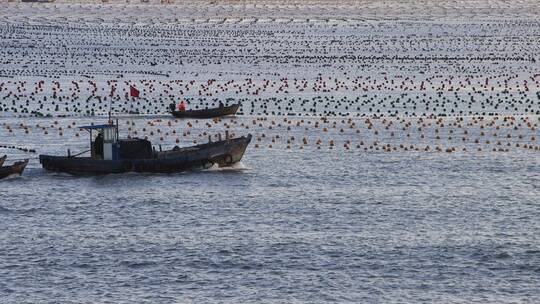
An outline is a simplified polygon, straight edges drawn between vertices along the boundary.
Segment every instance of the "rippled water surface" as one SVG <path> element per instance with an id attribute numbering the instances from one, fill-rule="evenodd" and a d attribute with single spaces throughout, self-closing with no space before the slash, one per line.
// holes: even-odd
<path id="1" fill-rule="evenodd" d="M 103 303 L 268 302 L 484 302 L 540 301 L 540 229 L 539 212 L 540 160 L 537 153 L 517 150 L 506 153 L 483 152 L 433 153 L 401 152 L 389 153 L 336 149 L 256 149 L 252 143 L 240 165 L 232 169 L 164 175 L 131 174 L 96 177 L 80 177 L 44 172 L 35 159 L 22 177 L 0 182 L 0 290 L 3 303 L 37 303 L 44 302 Z M 84 140 L 49 140 L 41 147 L 43 152 L 58 153 L 70 145 L 83 145 Z M 39 146 L 39 139 L 32 139 L 33 147 Z"/>

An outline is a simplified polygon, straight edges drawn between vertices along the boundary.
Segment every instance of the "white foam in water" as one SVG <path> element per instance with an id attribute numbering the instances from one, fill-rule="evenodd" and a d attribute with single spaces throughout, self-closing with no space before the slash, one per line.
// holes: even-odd
<path id="1" fill-rule="evenodd" d="M 211 167 L 207 169 L 202 170 L 205 171 L 239 171 L 248 170 L 249 168 L 245 166 L 242 162 L 238 162 L 228 167 L 219 167 L 219 165 L 217 164 L 215 164 Z"/>
<path id="2" fill-rule="evenodd" d="M 227 168 L 223 168 L 225 169 L 240 170 L 249 170 L 249 168 L 248 167 L 244 165 L 244 163 L 240 161 L 241 162 L 238 162 Z"/>
<path id="3" fill-rule="evenodd" d="M 16 173 L 14 174 L 12 174 L 2 179 L 2 181 L 10 180 L 20 178 L 21 176 L 20 174 Z"/>

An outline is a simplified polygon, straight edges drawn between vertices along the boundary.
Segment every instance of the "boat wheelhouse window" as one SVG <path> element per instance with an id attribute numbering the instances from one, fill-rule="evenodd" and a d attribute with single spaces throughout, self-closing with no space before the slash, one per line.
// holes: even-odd
<path id="1" fill-rule="evenodd" d="M 109 143 L 115 143 L 117 140 L 116 136 L 116 132 L 114 128 L 107 128 L 103 129 L 103 138 L 104 142 Z"/>

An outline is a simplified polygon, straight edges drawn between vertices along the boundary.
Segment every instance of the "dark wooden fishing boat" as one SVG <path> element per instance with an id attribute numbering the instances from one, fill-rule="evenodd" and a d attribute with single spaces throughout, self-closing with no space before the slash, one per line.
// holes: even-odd
<path id="1" fill-rule="evenodd" d="M 92 130 L 98 130 L 98 135 L 95 140 L 91 142 L 90 148 L 91 156 L 87 157 L 72 156 L 68 149 L 68 156 L 61 156 L 39 155 L 40 162 L 45 169 L 52 171 L 62 172 L 79 175 L 90 175 L 132 172 L 167 173 L 181 172 L 188 170 L 209 168 L 216 164 L 220 167 L 230 166 L 240 161 L 252 137 L 251 135 L 234 138 L 229 138 L 228 133 L 223 140 L 183 148 L 175 147 L 171 150 L 163 151 L 156 151 L 148 140 L 140 139 L 118 139 L 118 130 L 116 125 L 103 125 L 82 127 L 90 132 L 90 136 L 92 140 Z"/>
<path id="2" fill-rule="evenodd" d="M 4 156 L 0 158 L 0 167 L 2 167 L 7 157 L 5 154 Z"/>
<path id="3" fill-rule="evenodd" d="M 2 179 L 12 175 L 21 175 L 26 167 L 28 163 L 28 159 L 27 159 L 23 161 L 15 162 L 13 165 L 0 167 L 0 179 Z"/>
<path id="4" fill-rule="evenodd" d="M 197 118 L 202 119 L 220 117 L 224 116 L 233 115 L 239 110 L 240 104 L 236 104 L 229 106 L 221 106 L 217 108 L 204 109 L 190 110 L 181 111 L 179 110 L 175 110 L 174 104 L 171 104 L 170 111 L 175 117 L 180 118 Z"/>

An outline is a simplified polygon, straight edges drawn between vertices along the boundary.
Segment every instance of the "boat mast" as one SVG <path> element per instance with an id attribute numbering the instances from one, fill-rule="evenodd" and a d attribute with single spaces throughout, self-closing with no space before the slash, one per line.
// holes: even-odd
<path id="1" fill-rule="evenodd" d="M 112 117 L 111 119 L 112 105 L 112 100 L 110 100 L 109 104 L 108 119 L 108 124 L 113 124 Z"/>

